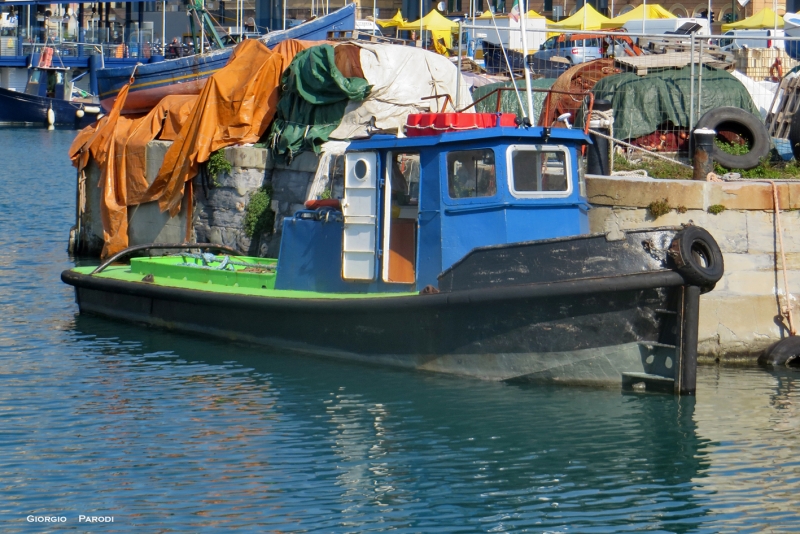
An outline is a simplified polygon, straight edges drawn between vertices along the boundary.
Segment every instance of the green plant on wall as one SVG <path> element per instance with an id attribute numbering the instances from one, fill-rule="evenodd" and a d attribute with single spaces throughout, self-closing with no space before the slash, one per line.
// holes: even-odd
<path id="1" fill-rule="evenodd" d="M 270 207 L 272 190 L 270 186 L 266 186 L 252 194 L 245 208 L 245 215 L 243 223 L 245 234 L 251 238 L 258 236 L 264 233 L 271 233 L 274 222 L 274 213 Z"/>
<path id="2" fill-rule="evenodd" d="M 207 170 L 214 186 L 219 186 L 218 177 L 220 173 L 229 173 L 232 169 L 232 164 L 225 158 L 224 149 L 219 149 L 211 154 L 207 164 Z"/>
<path id="3" fill-rule="evenodd" d="M 648 206 L 648 210 L 651 215 L 655 219 L 670 212 L 672 208 L 671 207 L 668 202 L 668 199 L 664 198 L 664 199 L 651 202 Z"/>

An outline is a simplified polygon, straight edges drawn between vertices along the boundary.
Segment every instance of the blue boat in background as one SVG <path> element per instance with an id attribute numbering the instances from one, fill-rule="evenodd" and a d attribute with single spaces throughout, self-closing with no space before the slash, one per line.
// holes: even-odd
<path id="1" fill-rule="evenodd" d="M 224 48 L 200 54 L 132 67 L 123 67 L 97 70 L 97 79 L 101 104 L 105 110 L 110 110 L 118 92 L 134 77 L 134 82 L 129 91 L 123 113 L 145 113 L 157 105 L 165 96 L 180 94 L 199 94 L 207 78 L 225 66 L 232 53 L 233 48 Z M 260 39 L 270 49 L 286 39 L 307 40 L 325 40 L 328 36 L 328 32 L 354 30 L 356 4 L 348 4 L 341 9 L 291 28 L 279 31 L 271 32 Z"/>
<path id="2" fill-rule="evenodd" d="M 76 128 L 82 128 L 94 122 L 102 110 L 95 98 L 73 95 L 74 82 L 85 74 L 72 78 L 70 67 L 38 66 L 29 68 L 29 76 L 25 91 L 21 92 L 0 88 L 0 125 L 11 125 L 66 126 Z"/>

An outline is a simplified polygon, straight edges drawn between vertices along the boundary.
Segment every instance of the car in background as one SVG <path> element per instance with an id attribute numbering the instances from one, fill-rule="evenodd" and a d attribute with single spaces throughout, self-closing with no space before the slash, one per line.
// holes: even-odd
<path id="1" fill-rule="evenodd" d="M 784 30 L 762 29 L 754 30 L 730 30 L 724 33 L 719 40 L 719 46 L 724 51 L 732 51 L 739 50 L 743 48 L 785 48 L 785 41 L 782 39 L 773 39 L 773 37 L 784 37 Z"/>
<path id="2" fill-rule="evenodd" d="M 540 50 L 535 55 L 536 58 L 550 60 L 555 57 L 560 57 L 564 58 L 574 65 L 602 58 L 603 56 L 602 50 L 603 40 L 603 36 L 580 34 L 561 34 L 548 39 L 540 46 Z"/>

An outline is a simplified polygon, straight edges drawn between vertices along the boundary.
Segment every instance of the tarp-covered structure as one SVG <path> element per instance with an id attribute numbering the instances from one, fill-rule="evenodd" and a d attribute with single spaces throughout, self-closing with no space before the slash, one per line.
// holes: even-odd
<path id="1" fill-rule="evenodd" d="M 363 101 L 370 92 L 371 87 L 363 77 L 357 54 L 361 51 L 351 44 L 337 46 L 340 57 L 350 49 L 356 56 L 349 62 L 351 66 L 346 70 L 357 71 L 358 76 L 347 77 L 337 67 L 334 49 L 331 45 L 315 46 L 299 53 L 281 78 L 282 93 L 277 109 L 277 114 L 271 128 L 270 141 L 273 152 L 280 161 L 290 162 L 297 153 L 309 150 L 319 153 L 319 148 L 337 127 L 341 121 L 349 101 Z"/>
<path id="2" fill-rule="evenodd" d="M 661 6 L 657 4 L 649 4 L 645 5 L 640 5 L 632 10 L 611 19 L 607 22 L 601 24 L 601 29 L 612 29 L 619 28 L 628 21 L 635 20 L 664 19 L 677 18 L 677 16 Z"/>
<path id="3" fill-rule="evenodd" d="M 442 111 L 453 111 L 453 107 L 444 108 L 445 98 L 422 99 L 436 95 L 448 95 L 463 108 L 473 103 L 469 91 L 455 64 L 448 59 L 432 52 L 414 47 L 388 46 L 365 42 L 352 43 L 360 49 L 359 58 L 363 75 L 372 88 L 368 97 L 360 102 L 352 100 L 348 103 L 340 125 L 329 135 L 333 139 L 348 139 L 368 136 L 371 130 L 402 131 L 408 114 Z"/>
<path id="4" fill-rule="evenodd" d="M 236 47 L 228 65 L 210 77 L 200 95 L 167 97 L 145 117 L 129 117 L 120 114 L 130 86 L 124 86 L 108 115 L 80 132 L 70 148 L 69 156 L 81 172 L 92 158 L 101 170 L 100 187 L 102 191 L 100 209 L 104 232 L 104 246 L 101 256 L 106 257 L 127 248 L 128 207 L 157 200 L 162 211 L 169 211 L 171 217 L 179 213 L 186 183 L 196 175 L 199 164 L 207 160 L 211 153 L 223 147 L 256 142 L 271 122 L 277 107 L 280 75 L 299 51 L 313 44 L 288 40 L 270 50 L 258 40 L 247 40 Z M 155 180 L 149 186 L 144 172 L 144 153 L 147 143 L 156 138 L 173 141 Z"/>
<path id="5" fill-rule="evenodd" d="M 585 4 L 581 9 L 571 16 L 559 22 L 546 24 L 549 29 L 574 30 L 597 30 L 601 29 L 603 23 L 607 23 L 611 20 L 597 11 L 589 4 Z"/>
<path id="6" fill-rule="evenodd" d="M 688 129 L 690 125 L 689 117 L 691 89 L 691 66 L 680 69 L 667 69 L 642 76 L 632 73 L 620 73 L 600 79 L 592 90 L 595 100 L 602 99 L 611 100 L 614 113 L 614 137 L 620 139 L 633 139 L 655 132 L 662 125 L 668 122 L 678 127 Z M 740 81 L 726 71 L 704 66 L 702 73 L 702 97 L 699 110 L 695 110 L 698 117 L 715 108 L 726 106 L 733 106 L 759 115 L 747 90 Z M 695 96 L 701 84 L 695 81 Z"/>
<path id="7" fill-rule="evenodd" d="M 209 78 L 200 95 L 167 97 L 146 116 L 121 115 L 129 87 L 125 85 L 108 115 L 80 132 L 70 148 L 70 157 L 81 173 L 92 159 L 100 168 L 101 214 L 105 239 L 102 258 L 120 251 L 128 246 L 128 207 L 153 201 L 172 216 L 177 215 L 187 197 L 191 198 L 191 180 L 213 152 L 227 146 L 246 144 L 266 139 L 267 128 L 272 124 L 273 153 L 288 160 L 300 150 L 318 150 L 319 145 L 335 133 L 342 139 L 366 136 L 378 129 L 396 130 L 404 126 L 408 113 L 435 111 L 444 100 L 422 100 L 424 96 L 455 94 L 460 86 L 462 107 L 472 102 L 466 85 L 451 61 L 435 53 L 413 47 L 365 43 L 330 44 L 287 40 L 270 50 L 257 40 L 247 40 L 237 46 L 228 65 Z M 150 184 L 145 174 L 145 149 L 152 139 L 173 141 L 156 176 Z M 187 201 L 187 240 L 190 233 L 192 203 Z"/>
<path id="8" fill-rule="evenodd" d="M 438 42 L 440 39 L 444 41 L 444 45 L 447 49 L 452 48 L 452 36 L 453 32 L 457 32 L 459 27 L 458 23 L 450 20 L 440 14 L 437 10 L 433 9 L 420 20 L 406 22 L 397 26 L 397 30 L 419 32 L 420 29 L 431 32 L 434 42 Z"/>
<path id="9" fill-rule="evenodd" d="M 722 25 L 722 32 L 737 29 L 743 30 L 752 29 L 763 29 L 784 28 L 784 21 L 782 16 L 778 14 L 770 8 L 765 8 L 752 16 L 739 21 Z"/>

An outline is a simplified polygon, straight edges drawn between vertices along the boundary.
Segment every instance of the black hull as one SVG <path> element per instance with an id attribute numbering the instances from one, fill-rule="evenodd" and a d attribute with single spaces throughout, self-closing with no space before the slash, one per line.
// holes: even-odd
<path id="1" fill-rule="evenodd" d="M 549 284 L 510 291 L 481 290 L 385 299 L 320 300 L 298 301 L 287 299 L 224 295 L 111 280 L 65 271 L 61 279 L 74 286 L 81 312 L 173 329 L 268 345 L 273 347 L 372 363 L 448 373 L 492 380 L 547 380 L 582 385 L 621 386 L 624 373 L 643 373 L 674 379 L 676 364 L 675 337 L 666 332 L 674 327 L 674 316 L 661 316 L 659 310 L 674 309 L 684 281 L 677 273 L 654 273 L 609 279 Z"/>
<path id="2" fill-rule="evenodd" d="M 35 125 L 48 126 L 47 113 L 49 109 L 53 109 L 55 121 L 54 126 L 65 126 L 80 129 L 91 124 L 96 120 L 97 114 L 87 112 L 81 119 L 75 114 L 83 106 L 79 103 L 32 95 L 0 88 L 0 125 Z"/>
<path id="3" fill-rule="evenodd" d="M 172 329 L 267 345 L 276 348 L 365 362 L 504 381 L 551 381 L 579 385 L 622 387 L 634 386 L 692 394 L 695 386 L 699 291 L 696 273 L 689 273 L 676 256 L 675 244 L 704 240 L 716 247 L 712 237 L 697 227 L 631 231 L 614 241 L 595 235 L 477 248 L 439 276 L 440 292 L 377 298 L 293 298 L 223 293 L 120 280 L 68 270 L 62 273 L 62 281 L 75 287 L 81 312 Z M 721 255 L 717 268 L 703 285 L 708 291 L 722 275 Z"/>

